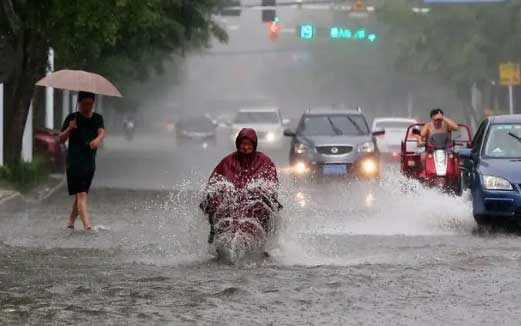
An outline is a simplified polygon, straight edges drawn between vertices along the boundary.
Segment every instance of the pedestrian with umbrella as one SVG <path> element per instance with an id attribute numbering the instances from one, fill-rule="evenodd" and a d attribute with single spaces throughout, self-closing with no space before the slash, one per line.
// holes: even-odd
<path id="1" fill-rule="evenodd" d="M 69 141 L 67 155 L 66 173 L 69 195 L 74 196 L 74 201 L 67 225 L 73 231 L 75 222 L 79 215 L 86 231 L 91 231 L 92 227 L 88 212 L 88 195 L 96 168 L 95 160 L 97 151 L 105 137 L 104 121 L 102 115 L 94 112 L 96 94 L 121 97 L 120 92 L 106 79 L 98 75 L 80 71 L 63 70 L 50 75 L 38 82 L 38 86 L 50 87 L 78 92 L 77 111 L 68 115 L 64 121 L 60 136 L 62 142 Z"/>

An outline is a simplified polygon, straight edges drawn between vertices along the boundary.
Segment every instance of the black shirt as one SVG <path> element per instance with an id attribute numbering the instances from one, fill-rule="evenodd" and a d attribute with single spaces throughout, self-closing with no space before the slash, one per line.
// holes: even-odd
<path id="1" fill-rule="evenodd" d="M 67 159 L 67 168 L 87 170 L 95 170 L 95 162 L 96 150 L 92 150 L 90 147 L 90 142 L 98 136 L 98 130 L 105 127 L 102 115 L 95 113 L 89 118 L 85 117 L 78 112 L 75 113 L 69 114 L 65 120 L 62 128 L 62 132 L 66 130 L 72 120 L 76 119 L 77 129 L 71 131 L 68 148 Z"/>

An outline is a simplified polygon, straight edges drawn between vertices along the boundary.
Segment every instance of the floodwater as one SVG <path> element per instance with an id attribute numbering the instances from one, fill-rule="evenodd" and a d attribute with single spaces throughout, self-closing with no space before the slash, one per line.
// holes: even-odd
<path id="1" fill-rule="evenodd" d="M 199 194 L 195 189 L 203 183 L 203 176 L 179 185 L 181 191 L 136 191 L 98 188 L 93 191 L 91 212 L 96 226 L 95 233 L 63 230 L 69 199 L 61 192 L 42 205 L 5 210 L 0 213 L 0 325 L 435 325 L 516 325 L 521 317 L 521 277 L 521 242 L 516 234 L 478 232 L 472 219 L 468 198 L 456 198 L 419 188 L 406 193 L 401 192 L 402 178 L 391 173 L 378 185 L 311 185 L 301 189 L 284 180 L 281 195 L 284 210 L 276 247 L 265 260 L 232 267 L 215 260 L 206 244 L 208 228 L 206 220 L 197 208 Z"/>

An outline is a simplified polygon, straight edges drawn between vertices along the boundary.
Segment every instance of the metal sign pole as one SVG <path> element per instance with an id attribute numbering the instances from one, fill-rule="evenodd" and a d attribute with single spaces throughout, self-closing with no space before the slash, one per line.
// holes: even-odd
<path id="1" fill-rule="evenodd" d="M 54 89 L 50 87 L 46 87 L 46 108 L 45 127 L 49 129 L 54 129 Z M 49 67 L 48 65 L 47 75 L 50 75 L 54 70 L 54 52 L 51 47 L 48 54 L 48 61 Z"/>
<path id="2" fill-rule="evenodd" d="M 511 85 L 510 84 L 508 88 L 509 90 L 509 112 L 511 115 L 514 114 L 514 107 L 513 90 L 513 86 Z"/>

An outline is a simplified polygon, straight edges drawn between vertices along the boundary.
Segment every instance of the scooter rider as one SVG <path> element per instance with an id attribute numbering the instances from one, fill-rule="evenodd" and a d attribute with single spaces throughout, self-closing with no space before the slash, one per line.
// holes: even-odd
<path id="1" fill-rule="evenodd" d="M 255 130 L 246 128 L 241 130 L 238 135 L 236 141 L 236 145 L 237 151 L 224 158 L 217 166 L 209 179 L 208 186 L 218 184 L 224 181 L 232 183 L 238 189 L 243 189 L 247 187 L 250 182 L 257 180 L 263 180 L 271 186 L 266 189 L 269 192 L 273 192 L 271 200 L 277 204 L 279 211 L 282 207 L 278 202 L 276 194 L 279 183 L 276 167 L 272 160 L 266 155 L 257 150 L 258 139 Z M 206 197 L 200 206 L 204 213 L 208 215 L 211 229 L 208 242 L 212 243 L 215 234 L 213 216 L 219 204 L 220 200 L 218 195 L 213 194 Z"/>
<path id="2" fill-rule="evenodd" d="M 459 128 L 457 123 L 445 116 L 443 110 L 439 108 L 435 108 L 430 112 L 431 122 L 425 124 L 422 129 L 420 134 L 422 139 L 426 141 L 427 145 L 437 148 L 446 148 L 451 139 L 451 133 Z"/>

